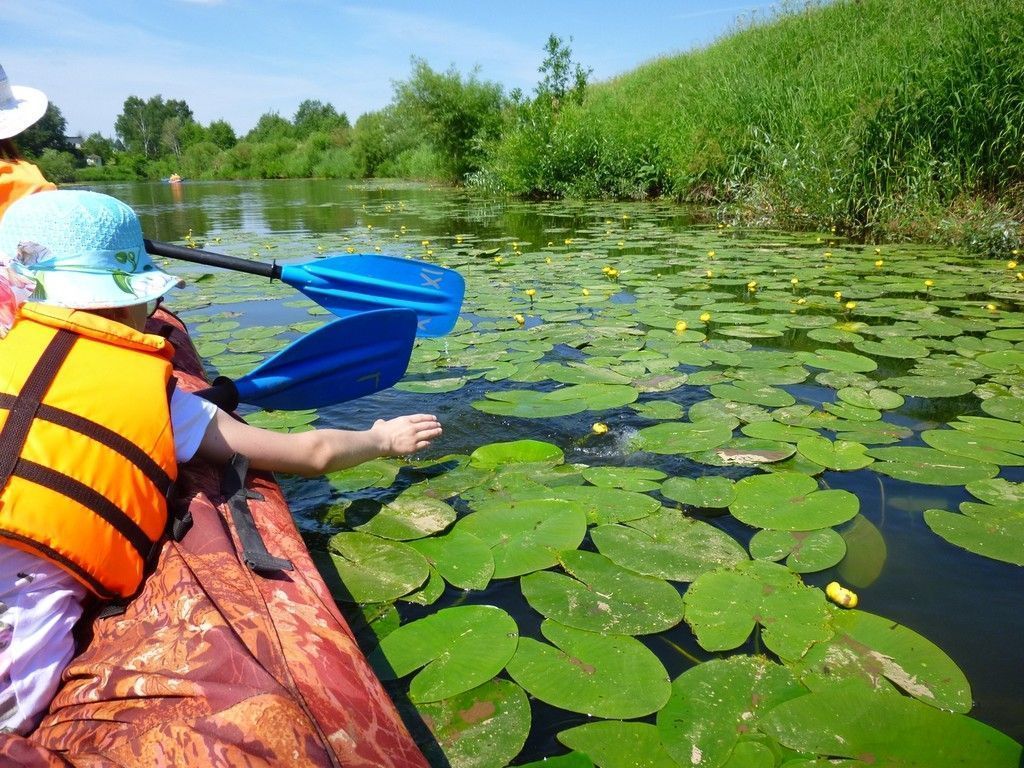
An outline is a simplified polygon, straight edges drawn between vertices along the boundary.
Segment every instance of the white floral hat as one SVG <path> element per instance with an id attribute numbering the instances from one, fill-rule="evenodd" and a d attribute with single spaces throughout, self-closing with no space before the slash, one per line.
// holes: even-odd
<path id="1" fill-rule="evenodd" d="M 48 99 L 42 91 L 28 87 L 11 85 L 1 65 L 0 67 L 0 139 L 6 139 L 17 135 L 38 121 L 46 112 L 48 105 Z"/>
<path id="2" fill-rule="evenodd" d="M 184 285 L 179 279 L 157 268 L 146 252 L 141 227 L 134 211 L 121 201 L 100 193 L 75 190 L 58 190 L 29 195 L 12 204 L 0 220 L 0 262 L 19 275 L 35 281 L 35 289 L 29 300 L 78 309 L 112 308 L 146 303 L 158 298 L 174 287 Z"/>

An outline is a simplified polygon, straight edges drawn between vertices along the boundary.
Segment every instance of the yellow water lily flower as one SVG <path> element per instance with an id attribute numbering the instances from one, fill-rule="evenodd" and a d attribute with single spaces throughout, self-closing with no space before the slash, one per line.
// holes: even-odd
<path id="1" fill-rule="evenodd" d="M 346 251 L 350 254 L 354 253 L 355 252 L 355 248 L 351 246 L 347 246 Z"/>
<path id="2" fill-rule="evenodd" d="M 526 324 L 525 323 L 525 317 L 521 314 L 515 314 L 514 316 L 514 320 L 520 325 Z"/>
<path id="3" fill-rule="evenodd" d="M 623 248 L 625 246 L 625 242 L 621 240 L 619 241 L 618 242 L 618 246 L 619 248 Z"/>
<path id="4" fill-rule="evenodd" d="M 433 249 L 427 249 L 426 253 L 428 256 L 432 256 L 434 253 Z"/>
<path id="5" fill-rule="evenodd" d="M 425 239 L 421 241 L 421 245 L 424 247 L 428 247 L 430 245 L 430 241 L 426 239 Z"/>
<path id="6" fill-rule="evenodd" d="M 503 257 L 499 255 L 494 257 L 494 262 L 495 264 L 499 264 L 503 261 Z"/>
<path id="7" fill-rule="evenodd" d="M 850 310 L 856 308 L 857 304 L 855 301 L 849 301 L 844 304 L 845 309 Z"/>
<path id="8" fill-rule="evenodd" d="M 715 258 L 716 254 L 716 250 L 709 250 L 707 253 L 708 257 L 713 258 Z"/>
<path id="9" fill-rule="evenodd" d="M 799 284 L 799 279 L 795 277 L 794 277 L 790 279 L 791 285 L 795 286 Z"/>
<path id="10" fill-rule="evenodd" d="M 1011 260 L 1006 263 L 1006 268 L 1012 270 L 1016 269 L 1018 264 L 1016 260 Z"/>
<path id="11" fill-rule="evenodd" d="M 842 300 L 843 295 L 841 291 L 835 291 L 833 295 L 834 297 L 837 301 Z"/>
<path id="12" fill-rule="evenodd" d="M 545 263 L 549 265 L 552 264 L 552 260 L 551 257 L 546 257 L 545 259 Z"/>
<path id="13" fill-rule="evenodd" d="M 854 592 L 841 586 L 838 582 L 832 581 L 826 587 L 826 594 L 828 598 L 838 605 L 845 608 L 855 608 L 859 602 L 858 597 Z"/>
<path id="14" fill-rule="evenodd" d="M 591 429 L 593 433 L 599 435 L 607 433 L 609 429 L 607 425 L 600 422 L 598 422 L 593 424 Z"/>
<path id="15" fill-rule="evenodd" d="M 606 274 L 612 269 L 610 266 L 606 265 L 604 266 L 603 266 L 601 271 L 605 274 Z"/>
<path id="16" fill-rule="evenodd" d="M 752 280 L 750 281 L 749 281 L 747 285 L 747 290 L 752 291 L 756 290 L 757 286 L 757 281 Z"/>
<path id="17" fill-rule="evenodd" d="M 675 325 L 675 330 L 678 334 L 686 331 L 688 326 L 686 321 L 680 319 Z"/>
<path id="18" fill-rule="evenodd" d="M 589 296 L 590 294 L 589 290 L 587 288 L 583 288 L 582 291 L 582 295 L 585 296 Z"/>
<path id="19" fill-rule="evenodd" d="M 1024 281 L 1024 272 L 1018 272 L 1016 276 L 1019 281 Z"/>
<path id="20" fill-rule="evenodd" d="M 706 271 L 706 277 L 708 278 L 712 278 L 714 275 L 713 271 L 709 269 L 709 270 Z"/>
<path id="21" fill-rule="evenodd" d="M 536 294 L 536 290 L 532 288 L 525 290 L 525 294 L 532 299 Z"/>
<path id="22" fill-rule="evenodd" d="M 563 241 L 565 245 L 569 245 L 573 244 L 573 239 L 571 238 L 567 238 Z"/>
<path id="23" fill-rule="evenodd" d="M 998 308 L 996 304 L 992 303 L 990 303 L 985 305 L 987 310 L 992 312 L 997 311 Z"/>
<path id="24" fill-rule="evenodd" d="M 934 286 L 934 280 L 930 279 L 926 279 L 924 282 L 925 288 L 929 288 Z"/>
<path id="25" fill-rule="evenodd" d="M 802 298 L 797 299 L 796 303 L 800 305 L 806 304 L 806 299 L 801 297 Z"/>
<path id="26" fill-rule="evenodd" d="M 456 236 L 456 241 L 459 245 L 463 242 L 463 235 L 459 234 L 457 235 Z"/>
<path id="27" fill-rule="evenodd" d="M 708 323 L 711 319 L 711 312 L 704 312 L 698 317 L 702 323 Z"/>
<path id="28" fill-rule="evenodd" d="M 884 264 L 884 260 L 880 259 L 879 259 L 874 262 L 875 267 L 881 268 Z"/>
<path id="29" fill-rule="evenodd" d="M 826 258 L 830 258 L 832 257 L 832 253 L 831 251 L 827 251 L 824 253 L 824 257 Z"/>

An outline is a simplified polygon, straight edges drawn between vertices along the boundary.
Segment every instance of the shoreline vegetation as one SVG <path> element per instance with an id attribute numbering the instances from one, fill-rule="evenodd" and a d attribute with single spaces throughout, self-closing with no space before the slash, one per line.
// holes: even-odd
<path id="1" fill-rule="evenodd" d="M 1024 15 L 1018 2 L 1002 0 L 839 0 L 786 5 L 772 14 L 739 22 L 731 33 L 701 50 L 660 57 L 607 82 L 589 83 L 590 71 L 573 60 L 569 42 L 550 36 L 535 92 L 528 94 L 451 69 L 440 73 L 414 57 L 409 80 L 396 83 L 391 104 L 354 121 L 324 102 L 304 101 L 292 120 L 269 112 L 242 138 L 223 120 L 200 126 L 184 101 L 129 97 L 116 125 L 117 141 L 94 134 L 85 141 L 78 164 L 88 155 L 102 159 L 103 167 L 76 167 L 75 156 L 49 147 L 38 155 L 45 173 L 56 180 L 92 182 L 166 178 L 175 172 L 188 179 L 317 178 L 357 179 L 383 177 L 441 182 L 519 198 L 660 199 L 707 204 L 721 222 L 801 229 L 827 229 L 872 241 L 916 240 L 956 244 L 978 254 L 1002 256 L 1022 245 L 1024 213 Z"/>

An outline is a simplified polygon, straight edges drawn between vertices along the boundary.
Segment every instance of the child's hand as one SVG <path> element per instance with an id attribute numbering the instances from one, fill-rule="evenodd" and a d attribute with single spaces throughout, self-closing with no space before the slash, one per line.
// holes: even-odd
<path id="1" fill-rule="evenodd" d="M 425 448 L 443 432 L 441 426 L 435 415 L 425 414 L 413 414 L 386 420 L 380 419 L 375 422 L 371 431 L 378 440 L 382 455 L 391 456 L 399 456 L 406 455 Z"/>

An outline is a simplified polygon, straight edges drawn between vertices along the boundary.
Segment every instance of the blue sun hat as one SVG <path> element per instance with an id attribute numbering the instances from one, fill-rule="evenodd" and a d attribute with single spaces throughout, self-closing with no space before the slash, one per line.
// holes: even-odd
<path id="1" fill-rule="evenodd" d="M 159 298 L 172 288 L 184 285 L 180 279 L 160 270 L 146 253 L 141 226 L 135 213 L 127 204 L 107 195 L 81 190 L 59 190 L 28 195 L 12 204 L 0 220 L 0 261 L 18 274 L 35 281 L 35 289 L 29 300 L 77 309 L 111 308 L 142 304 Z"/>

